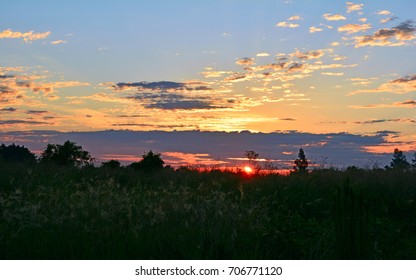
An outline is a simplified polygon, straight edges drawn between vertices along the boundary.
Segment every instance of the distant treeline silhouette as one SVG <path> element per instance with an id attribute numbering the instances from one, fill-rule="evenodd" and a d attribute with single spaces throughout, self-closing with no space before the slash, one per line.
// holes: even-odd
<path id="1" fill-rule="evenodd" d="M 42 151 L 40 157 L 36 157 L 36 155 L 27 148 L 23 146 L 12 144 L 7 146 L 4 144 L 0 145 L 0 161 L 15 162 L 48 163 L 63 166 L 75 166 L 79 167 L 94 166 L 95 158 L 92 157 L 90 153 L 74 142 L 68 140 L 61 144 L 48 144 Z M 134 169 L 148 172 L 163 169 L 165 163 L 162 158 L 160 153 L 155 153 L 151 150 L 141 156 L 141 158 L 138 162 L 134 162 L 127 166 Z M 390 165 L 386 165 L 385 169 L 405 170 L 411 168 L 416 168 L 416 151 L 413 155 L 413 158 L 410 163 L 401 149 L 395 148 L 393 152 L 392 159 Z M 293 171 L 302 173 L 305 172 L 309 165 L 309 161 L 307 159 L 303 148 L 300 148 L 298 156 L 294 161 Z M 255 170 L 259 170 L 260 167 L 257 161 L 259 154 L 251 150 L 244 153 L 249 165 Z M 113 169 L 122 167 L 118 160 L 113 159 L 101 163 L 100 167 Z M 356 168 L 354 165 L 349 168 Z"/>

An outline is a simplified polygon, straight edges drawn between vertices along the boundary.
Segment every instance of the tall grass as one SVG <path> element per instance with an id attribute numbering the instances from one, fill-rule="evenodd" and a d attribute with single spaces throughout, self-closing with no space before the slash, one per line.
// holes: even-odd
<path id="1" fill-rule="evenodd" d="M 269 175 L 258 175 L 248 178 L 236 173 L 214 170 L 199 171 L 184 169 L 175 170 L 167 169 L 154 174 L 145 174 L 130 169 L 74 168 L 40 165 L 0 164 L 0 259 L 336 259 L 340 258 L 355 259 L 416 259 L 416 203 L 415 173 L 378 170 L 354 170 L 350 171 L 318 170 L 308 174 L 293 174 L 289 176 Z"/>

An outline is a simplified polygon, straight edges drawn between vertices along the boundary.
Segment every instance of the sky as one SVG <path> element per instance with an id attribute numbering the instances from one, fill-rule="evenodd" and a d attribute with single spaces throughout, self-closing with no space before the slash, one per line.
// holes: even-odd
<path id="1" fill-rule="evenodd" d="M 70 132 L 90 133 L 90 137 L 79 139 L 85 147 L 93 148 L 99 131 L 116 130 L 121 140 L 126 130 L 144 132 L 147 138 L 158 137 L 156 131 L 170 131 L 174 141 L 167 147 L 163 145 L 127 147 L 135 142 L 125 142 L 127 152 L 118 158 L 123 159 L 147 148 L 152 148 L 181 161 L 180 153 L 192 155 L 205 154 L 200 163 L 215 161 L 229 164 L 246 150 L 264 150 L 263 156 L 277 161 L 296 154 L 299 147 L 321 147 L 311 152 L 316 158 L 330 156 L 337 162 L 348 154 L 352 164 L 358 159 L 385 156 L 397 147 L 411 155 L 416 149 L 416 2 L 412 0 L 389 0 L 353 2 L 314 0 L 263 0 L 161 1 L 24 1 L 16 0 L 2 3 L 0 16 L 0 142 L 14 142 L 38 149 L 39 145 L 56 139 L 44 131 L 54 131 L 56 135 L 74 136 Z M 209 144 L 210 132 L 222 132 L 224 145 L 229 149 L 216 155 L 213 149 L 205 150 L 198 142 L 185 147 L 181 144 L 188 135 L 190 130 L 200 134 Z M 328 150 L 332 142 L 326 139 L 343 138 L 342 144 L 349 149 Z M 249 132 L 258 140 L 242 146 L 244 132 Z M 102 160 L 115 153 L 109 150 L 97 151 L 94 156 Z M 262 144 L 264 133 L 273 139 L 277 134 L 279 141 Z M 302 140 L 293 143 L 289 135 Z M 198 160 L 187 158 L 187 162 L 198 163 Z"/>

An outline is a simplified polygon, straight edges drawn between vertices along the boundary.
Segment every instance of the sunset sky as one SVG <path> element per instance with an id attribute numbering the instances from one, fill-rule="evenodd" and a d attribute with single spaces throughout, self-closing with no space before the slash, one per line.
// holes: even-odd
<path id="1" fill-rule="evenodd" d="M 38 147 L 22 136 L 41 131 L 76 132 L 92 132 L 108 130 L 161 131 L 211 131 L 234 132 L 245 131 L 303 136 L 303 141 L 290 148 L 276 147 L 276 155 L 270 150 L 269 158 L 296 154 L 299 146 L 312 145 L 311 134 L 330 140 L 337 134 L 358 137 L 374 137 L 376 141 L 369 143 L 354 142 L 352 153 L 374 155 L 393 152 L 394 146 L 412 154 L 416 149 L 416 0 L 388 0 L 351 2 L 320 0 L 266 0 L 158 1 L 25 1 L 15 0 L 2 3 L 0 13 L 0 142 L 15 142 Z M 193 148 L 179 150 L 173 146 L 160 149 L 165 153 L 198 154 Z M 205 150 L 204 157 L 213 160 L 218 156 Z M 232 155 L 218 161 L 223 162 L 243 151 L 232 151 Z M 240 148 L 254 150 L 261 149 L 254 144 Z M 94 140 L 88 139 L 82 144 L 92 147 Z M 313 146 L 325 146 L 323 139 Z M 40 143 L 52 139 L 46 136 Z"/>

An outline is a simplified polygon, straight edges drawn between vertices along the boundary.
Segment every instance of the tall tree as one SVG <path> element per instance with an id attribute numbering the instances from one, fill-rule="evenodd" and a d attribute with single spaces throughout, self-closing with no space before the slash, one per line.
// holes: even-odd
<path id="1" fill-rule="evenodd" d="M 300 148 L 297 159 L 295 159 L 294 164 L 295 164 L 294 169 L 297 171 L 301 172 L 305 172 L 309 164 L 307 159 L 306 158 L 305 154 L 302 148 Z"/>
<path id="2" fill-rule="evenodd" d="M 395 148 L 394 151 L 392 160 L 390 164 L 390 167 L 394 169 L 405 169 L 409 167 L 410 167 L 410 163 L 407 161 L 406 157 L 403 152 L 397 148 Z"/>
<path id="3" fill-rule="evenodd" d="M 83 150 L 82 146 L 80 146 L 75 143 L 68 140 L 63 145 L 57 144 L 48 144 L 43 151 L 41 155 L 41 162 L 52 162 L 61 165 L 67 165 L 78 166 L 87 165 L 92 163 L 94 159 L 93 159 L 88 151 Z"/>

